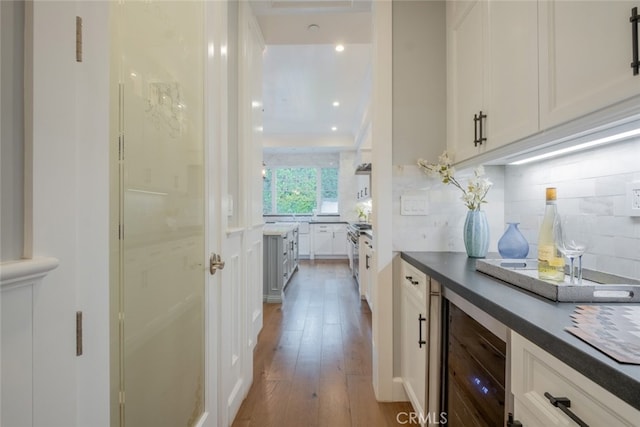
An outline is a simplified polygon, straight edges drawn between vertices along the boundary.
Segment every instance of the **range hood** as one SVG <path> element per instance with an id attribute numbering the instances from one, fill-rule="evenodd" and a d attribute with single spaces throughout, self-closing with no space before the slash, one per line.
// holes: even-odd
<path id="1" fill-rule="evenodd" d="M 355 174 L 358 175 L 370 175 L 372 167 L 371 163 L 362 163 L 356 167 Z"/>

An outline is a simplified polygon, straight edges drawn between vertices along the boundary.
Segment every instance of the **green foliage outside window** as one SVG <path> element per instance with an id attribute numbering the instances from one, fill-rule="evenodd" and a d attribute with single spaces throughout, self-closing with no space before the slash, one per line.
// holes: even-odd
<path id="1" fill-rule="evenodd" d="M 276 170 L 276 214 L 304 213 L 311 213 L 316 207 L 316 190 L 317 180 L 315 168 L 282 168 Z"/>
<path id="2" fill-rule="evenodd" d="M 272 169 L 265 169 L 265 175 L 263 181 L 263 214 L 270 214 L 272 210 L 272 202 L 273 198 L 272 189 Z"/>
<path id="3" fill-rule="evenodd" d="M 315 208 L 321 213 L 338 213 L 338 168 L 303 168 L 287 168 L 267 169 L 263 185 L 263 213 L 284 215 L 293 214 L 311 214 Z"/>

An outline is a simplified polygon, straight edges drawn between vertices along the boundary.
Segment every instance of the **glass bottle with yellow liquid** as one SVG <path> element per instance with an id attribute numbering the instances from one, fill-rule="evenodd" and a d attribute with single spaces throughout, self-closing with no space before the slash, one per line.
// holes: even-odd
<path id="1" fill-rule="evenodd" d="M 565 274 L 564 271 L 565 262 L 554 241 L 554 224 L 557 220 L 558 215 L 556 203 L 556 188 L 546 188 L 546 206 L 543 221 L 540 229 L 538 243 L 538 279 L 558 283 L 564 281 Z"/>

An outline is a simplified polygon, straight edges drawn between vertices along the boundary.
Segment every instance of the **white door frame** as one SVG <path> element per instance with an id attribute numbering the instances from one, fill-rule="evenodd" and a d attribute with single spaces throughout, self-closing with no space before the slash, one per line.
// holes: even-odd
<path id="1" fill-rule="evenodd" d="M 222 93 L 226 83 L 226 75 L 222 72 L 225 59 L 222 52 L 226 47 L 226 26 L 227 6 L 226 1 L 204 1 L 205 24 L 205 80 L 204 84 L 205 122 L 204 136 L 205 200 L 205 252 L 202 257 L 205 270 L 205 411 L 197 427 L 212 427 L 220 425 L 221 406 L 219 388 L 219 359 L 220 289 L 221 283 L 220 274 L 211 275 L 209 271 L 209 254 L 213 253 L 220 254 L 221 244 L 221 214 L 220 204 L 222 193 L 220 177 L 221 162 L 220 155 L 224 127 Z"/>

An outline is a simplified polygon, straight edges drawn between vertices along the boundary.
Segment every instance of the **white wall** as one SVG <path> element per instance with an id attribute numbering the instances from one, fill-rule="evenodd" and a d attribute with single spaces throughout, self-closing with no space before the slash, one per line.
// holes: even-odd
<path id="1" fill-rule="evenodd" d="M 414 164 L 417 157 L 436 158 L 444 150 L 446 143 L 446 86 L 445 1 L 393 1 L 393 165 Z"/>
<path id="2" fill-rule="evenodd" d="M 105 46 L 108 11 L 106 2 L 33 2 L 33 256 L 52 256 L 60 259 L 60 265 L 34 291 L 33 421 L 35 426 L 49 427 L 83 425 L 106 426 L 108 419 L 108 238 L 108 114 L 108 51 Z M 84 63 L 77 63 L 74 56 L 76 15 L 87 15 L 84 30 Z M 79 358 L 75 354 L 75 310 L 84 311 L 85 354 Z"/>
<path id="3" fill-rule="evenodd" d="M 530 254 L 537 254 L 537 237 L 545 206 L 545 188 L 556 186 L 558 196 L 558 209 L 560 213 L 587 213 L 596 215 L 597 219 L 592 235 L 592 244 L 584 258 L 584 267 L 640 280 L 640 217 L 628 217 L 625 208 L 625 194 L 627 181 L 640 180 L 640 139 L 634 140 L 527 165 L 505 167 L 505 220 L 520 222 L 520 228 L 530 244 Z"/>
<path id="4" fill-rule="evenodd" d="M 109 95 L 109 2 L 95 2 L 77 1 L 75 13 L 83 18 L 83 63 L 75 63 L 76 107 L 76 137 L 74 142 L 76 149 L 75 161 L 78 166 L 73 180 L 77 182 L 75 225 L 78 234 L 76 242 L 77 258 L 75 281 L 77 310 L 83 310 L 84 326 L 83 342 L 84 355 L 75 359 L 77 368 L 77 426 L 105 427 L 109 425 L 109 251 L 108 243 L 109 223 L 109 105 L 111 101 Z"/>
<path id="5" fill-rule="evenodd" d="M 12 1 L 0 2 L 1 15 L 0 36 L 1 43 L 0 70 L 0 84 L 2 95 L 0 99 L 0 171 L 1 175 L 0 202 L 0 226 L 2 230 L 0 241 L 0 261 L 20 259 L 23 255 L 24 201 L 23 197 L 24 181 L 24 104 L 23 100 L 24 74 L 24 60 L 23 56 L 24 42 L 24 3 Z"/>

